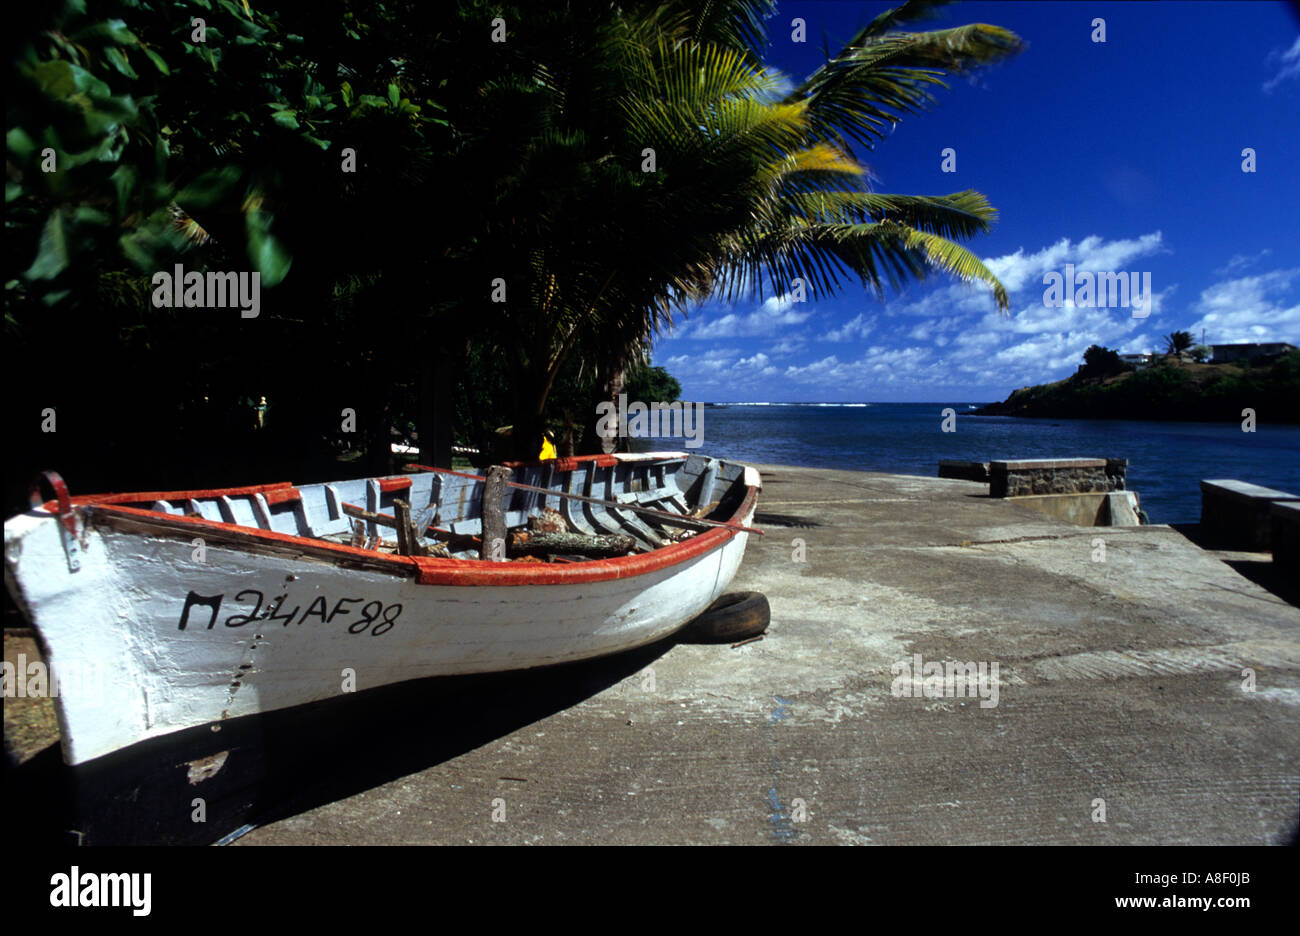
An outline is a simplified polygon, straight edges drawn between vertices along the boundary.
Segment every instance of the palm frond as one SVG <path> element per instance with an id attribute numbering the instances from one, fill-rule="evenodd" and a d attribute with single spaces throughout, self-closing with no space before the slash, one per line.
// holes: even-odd
<path id="1" fill-rule="evenodd" d="M 983 24 L 970 25 L 922 33 L 860 34 L 834 59 L 817 70 L 785 99 L 789 101 L 806 98 L 810 101 L 809 118 L 816 131 L 844 146 L 849 139 L 871 149 L 905 115 L 921 112 L 933 102 L 932 88 L 946 86 L 942 76 L 965 73 L 1016 54 L 1023 47 L 1018 37 L 1007 29 Z"/>
<path id="2" fill-rule="evenodd" d="M 954 0 L 909 0 L 898 7 L 884 11 L 872 20 L 861 32 L 857 38 L 862 39 L 881 35 L 903 24 L 936 18 L 938 10 L 951 4 Z"/>
<path id="3" fill-rule="evenodd" d="M 841 226 L 831 229 L 831 235 L 839 243 L 847 245 L 846 256 L 849 260 L 871 261 L 888 253 L 906 264 L 908 273 L 916 278 L 925 279 L 924 271 L 918 274 L 912 261 L 913 256 L 920 256 L 929 267 L 943 271 L 967 281 L 982 281 L 991 287 L 1000 314 L 1009 310 L 1009 299 L 1005 288 L 993 273 L 969 250 L 940 236 L 888 221 L 877 224 Z"/>
<path id="4" fill-rule="evenodd" d="M 854 191 L 818 191 L 786 194 L 786 201 L 809 218 L 826 223 L 858 223 L 890 220 L 950 239 L 966 239 L 989 231 L 998 214 L 979 191 L 967 190 L 943 196 L 915 196 Z"/>

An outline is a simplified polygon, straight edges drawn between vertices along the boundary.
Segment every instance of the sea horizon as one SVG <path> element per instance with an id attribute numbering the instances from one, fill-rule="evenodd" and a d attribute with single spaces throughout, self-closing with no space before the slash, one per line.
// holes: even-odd
<path id="1" fill-rule="evenodd" d="M 1164 421 L 975 416 L 966 409 L 981 403 L 942 400 L 928 403 L 848 402 L 731 402 L 711 404 L 703 426 L 702 446 L 693 450 L 712 456 L 759 464 L 869 471 L 936 477 L 940 459 L 979 461 L 1056 457 L 1115 457 L 1128 459 L 1127 487 L 1137 493 L 1150 522 L 1184 524 L 1200 522 L 1200 480 L 1230 478 L 1285 490 L 1300 490 L 1300 425 L 1260 425 L 1246 433 L 1238 422 Z M 636 440 L 637 448 L 681 447 L 681 440 L 666 435 Z M 950 431 L 944 431 L 944 408 L 957 412 Z"/>

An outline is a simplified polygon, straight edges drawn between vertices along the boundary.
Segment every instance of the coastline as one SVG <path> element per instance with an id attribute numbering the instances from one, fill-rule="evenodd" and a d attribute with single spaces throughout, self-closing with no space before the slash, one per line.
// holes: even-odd
<path id="1" fill-rule="evenodd" d="M 1300 351 L 1248 363 L 1200 364 L 1166 359 L 1141 370 L 1087 377 L 1081 371 L 1062 381 L 1017 389 L 1003 401 L 982 405 L 973 414 L 1049 418 L 1119 419 L 1153 421 L 1243 422 L 1248 418 L 1273 424 L 1300 424 Z"/>

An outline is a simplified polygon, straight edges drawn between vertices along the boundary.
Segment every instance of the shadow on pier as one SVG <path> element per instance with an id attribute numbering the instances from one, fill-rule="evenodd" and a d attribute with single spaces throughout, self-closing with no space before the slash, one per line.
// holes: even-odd
<path id="1" fill-rule="evenodd" d="M 1270 559 L 1260 559 L 1257 552 L 1234 552 L 1227 543 L 1216 537 L 1201 524 L 1172 524 L 1171 527 L 1197 546 L 1205 550 L 1214 552 L 1227 565 L 1239 574 L 1289 604 L 1300 607 L 1300 581 L 1292 571 Z"/>
<path id="2" fill-rule="evenodd" d="M 610 657 L 517 673 L 425 679 L 366 691 L 290 709 L 225 721 L 217 733 L 208 725 L 141 743 L 74 768 L 64 765 L 57 743 L 18 765 L 6 750 L 5 787 L 18 841 L 43 845 L 210 844 L 232 839 L 249 828 L 270 823 L 364 791 L 442 763 L 578 703 L 626 679 L 666 653 L 680 637 L 674 636 L 649 646 Z"/>

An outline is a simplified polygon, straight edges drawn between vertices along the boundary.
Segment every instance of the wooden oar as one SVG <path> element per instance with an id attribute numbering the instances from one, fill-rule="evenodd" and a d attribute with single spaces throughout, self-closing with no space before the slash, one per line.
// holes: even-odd
<path id="1" fill-rule="evenodd" d="M 609 508 L 629 510 L 658 518 L 666 525 L 695 529 L 722 528 L 735 529 L 748 533 L 766 534 L 761 529 L 754 527 L 734 526 L 728 523 L 689 517 L 669 512 L 632 504 L 626 504 L 548 488 L 515 482 L 507 482 L 507 487 L 563 498 L 576 500 Z M 457 475 L 479 481 L 486 481 L 486 477 L 460 472 L 453 472 Z M 415 468 L 425 471 L 442 472 L 446 470 L 414 464 Z"/>

